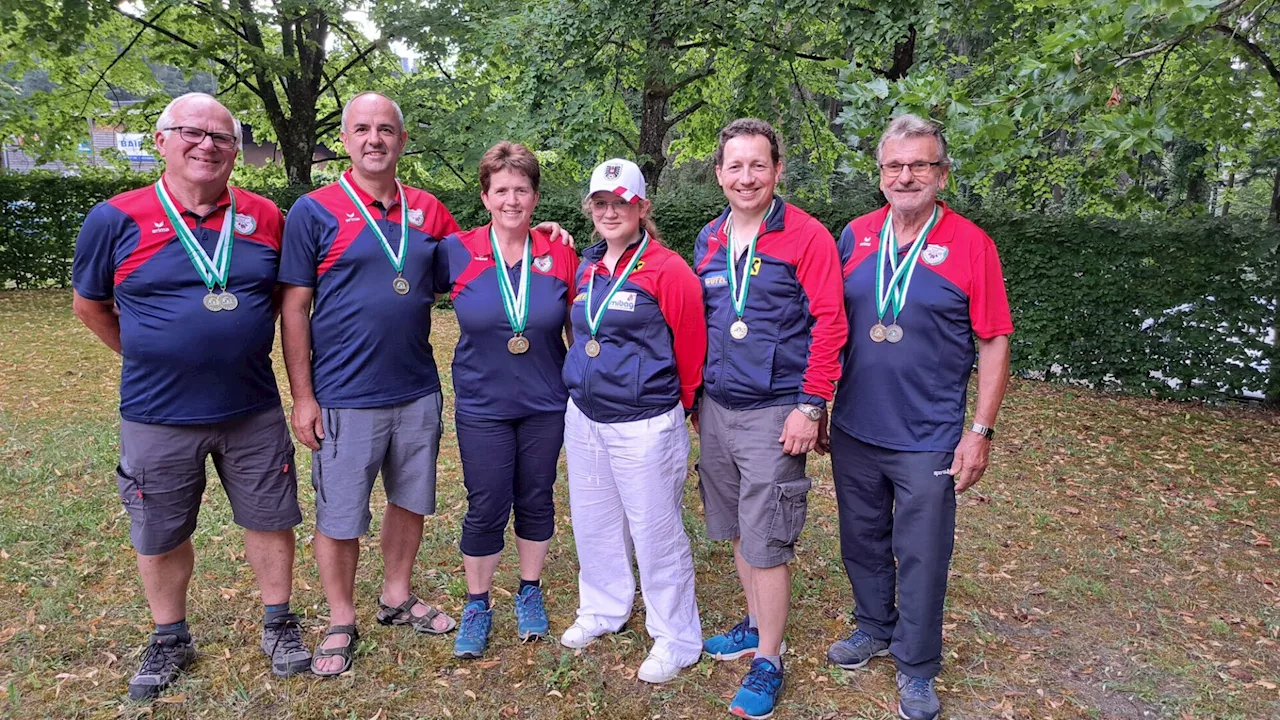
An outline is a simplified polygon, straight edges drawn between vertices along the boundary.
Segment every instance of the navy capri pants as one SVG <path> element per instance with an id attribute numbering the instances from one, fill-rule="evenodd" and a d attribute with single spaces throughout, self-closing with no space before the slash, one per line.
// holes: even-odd
<path id="1" fill-rule="evenodd" d="M 564 411 L 558 411 L 511 419 L 491 419 L 456 413 L 455 420 L 468 506 L 463 522 L 460 549 L 465 556 L 480 557 L 496 554 L 503 550 L 506 525 L 514 510 L 514 530 L 518 538 L 537 542 L 549 540 L 554 533 L 554 505 L 553 490 L 564 433 Z"/>

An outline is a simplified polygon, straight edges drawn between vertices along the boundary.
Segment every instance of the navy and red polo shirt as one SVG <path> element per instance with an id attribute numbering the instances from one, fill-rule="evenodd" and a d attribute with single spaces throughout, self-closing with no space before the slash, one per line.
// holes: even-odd
<path id="1" fill-rule="evenodd" d="M 743 319 L 750 331 L 739 341 L 730 336 L 730 327 L 736 320 L 727 272 L 732 253 L 725 225 L 730 213 L 727 209 L 700 232 L 695 245 L 695 269 L 701 281 L 706 308 L 709 343 L 703 392 L 724 407 L 737 410 L 801 403 L 822 407 L 831 401 L 840 372 L 840 354 L 848 330 L 843 317 L 839 256 L 833 238 L 823 225 L 807 213 L 775 196 L 773 207 L 760 228 Z M 747 253 L 736 260 L 736 273 L 744 273 Z"/>
<path id="2" fill-rule="evenodd" d="M 519 355 L 510 354 L 506 343 L 514 336 L 500 296 L 498 272 L 507 272 L 513 288 L 518 291 L 523 259 L 510 269 L 493 253 L 489 235 L 490 225 L 448 236 L 438 250 L 437 266 L 441 281 L 436 290 L 450 294 L 460 330 L 452 367 L 456 412 L 487 419 L 515 419 L 546 412 L 563 412 L 569 395 L 561 377 L 566 351 L 563 335 L 574 295 L 573 290 L 579 260 L 573 248 L 550 240 L 550 235 L 532 230 L 529 312 L 523 335 L 529 340 L 529 351 Z"/>
<path id="3" fill-rule="evenodd" d="M 574 342 L 565 360 L 563 379 L 575 404 L 590 420 L 602 423 L 626 422 L 652 418 L 669 411 L 677 402 L 690 411 L 701 381 L 707 338 L 702 298 L 696 277 L 680 254 L 651 239 L 634 270 L 611 300 L 604 314 L 595 339 L 602 345 L 598 357 L 588 357 L 584 347 L 591 337 L 586 318 L 587 283 L 592 283 L 592 311 L 596 313 L 616 282 L 616 274 L 624 270 L 639 246 L 639 241 L 631 245 L 617 261 L 613 274 L 602 260 L 608 247 L 603 241 L 586 249 L 578 272 L 572 315 Z"/>
<path id="4" fill-rule="evenodd" d="M 863 442 L 891 449 L 910 451 L 952 452 L 962 437 L 966 408 L 967 385 L 975 359 L 973 336 L 986 339 L 1013 333 L 1013 327 L 999 258 L 993 241 L 970 221 L 939 203 L 942 215 L 928 237 L 916 267 L 902 314 L 895 319 L 905 333 L 898 344 L 872 342 L 868 331 L 878 321 L 875 296 L 879 235 L 889 210 L 888 206 L 849 222 L 839 240 L 849 332 L 843 372 L 831 418 L 831 424 Z M 898 249 L 900 260 L 910 248 L 909 242 Z M 891 308 L 883 324 L 894 321 Z"/>
<path id="5" fill-rule="evenodd" d="M 77 237 L 72 273 L 74 289 L 84 298 L 99 301 L 114 300 L 119 312 L 123 361 L 120 386 L 122 418 L 133 422 L 181 425 L 215 423 L 277 407 L 281 404 L 270 359 L 274 336 L 273 292 L 278 268 L 283 220 L 280 210 L 268 199 L 238 188 L 228 188 L 208 215 L 198 216 L 174 201 L 181 217 L 205 251 L 212 257 L 234 192 L 237 214 L 228 284 L 240 303 L 234 311 L 209 312 L 201 300 L 209 292 L 190 260 L 157 197 L 154 184 L 115 196 L 91 209 Z"/>
<path id="6" fill-rule="evenodd" d="M 373 232 L 338 182 L 324 186 L 298 199 L 290 211 L 285 224 L 279 282 L 314 289 L 314 306 L 311 321 L 313 391 L 319 404 L 326 408 L 374 408 L 406 403 L 440 390 L 440 382 L 429 339 L 431 312 L 435 297 L 437 251 L 441 240 L 460 229 L 448 211 L 431 193 L 405 185 L 406 209 L 396 199 L 387 207 L 360 188 L 348 169 L 345 177 L 395 250 L 401 241 L 401 222 L 409 222 L 408 247 L 404 252 L 403 276 L 410 284 L 409 294 L 399 295 L 391 288 L 397 274 Z"/>

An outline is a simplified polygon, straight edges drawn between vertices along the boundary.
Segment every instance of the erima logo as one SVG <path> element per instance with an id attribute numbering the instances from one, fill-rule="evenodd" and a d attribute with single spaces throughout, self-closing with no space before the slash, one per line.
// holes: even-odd
<path id="1" fill-rule="evenodd" d="M 724 275 L 718 274 L 716 275 L 712 275 L 705 278 L 704 283 L 705 287 L 722 286 L 727 285 L 727 279 Z"/>
<path id="2" fill-rule="evenodd" d="M 872 243 L 872 239 L 870 236 L 865 236 L 858 245 L 862 247 L 869 247 Z"/>
<path id="3" fill-rule="evenodd" d="M 153 224 L 154 226 L 151 232 L 154 234 L 169 232 L 170 228 L 167 227 L 164 222 L 154 222 Z"/>
<path id="4" fill-rule="evenodd" d="M 490 260 L 490 256 L 486 255 L 478 255 L 473 257 L 475 261 L 486 262 Z"/>
<path id="5" fill-rule="evenodd" d="M 345 222 L 359 222 L 360 219 L 358 218 L 356 213 L 347 213 Z"/>

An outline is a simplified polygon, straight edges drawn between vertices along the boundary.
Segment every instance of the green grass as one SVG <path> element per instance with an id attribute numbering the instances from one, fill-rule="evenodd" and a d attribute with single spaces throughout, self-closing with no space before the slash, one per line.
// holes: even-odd
<path id="1" fill-rule="evenodd" d="M 1280 523 L 1280 419 L 1271 414 L 1100 395 L 1016 380 L 1005 403 L 991 469 L 976 489 L 961 497 L 940 690 L 948 718 L 1259 718 L 1280 716 Z M 72 318 L 67 292 L 0 292 L 0 717 L 481 718 L 721 718 L 747 662 L 700 662 L 669 685 L 651 689 L 633 676 L 648 647 L 641 602 L 626 631 L 576 653 L 549 642 L 519 644 L 507 594 L 517 583 L 510 549 L 497 578 L 494 642 L 486 660 L 462 663 L 451 658 L 451 640 L 382 628 L 372 621 L 380 571 L 375 534 L 365 540 L 356 590 L 363 636 L 354 674 L 334 680 L 272 678 L 256 646 L 260 604 L 238 531 L 213 474 L 195 538 L 198 556 L 188 610 L 202 658 L 163 702 L 146 708 L 122 700 L 149 623 L 128 540 L 128 521 L 116 496 L 118 361 Z M 852 600 L 840 560 L 829 462 L 817 460 L 808 524 L 800 542 L 781 718 L 886 720 L 894 716 L 893 667 L 884 661 L 852 674 L 824 666 L 825 646 L 848 628 Z M 448 389 L 440 470 L 440 513 L 429 520 L 414 582 L 418 593 L 457 614 L 465 594 L 457 545 L 464 502 Z M 727 544 L 706 541 L 696 488 L 689 482 L 685 520 L 694 548 L 703 629 L 714 632 L 736 621 L 743 611 Z M 310 546 L 313 503 L 305 452 L 298 455 L 305 522 L 298 530 L 295 601 L 313 644 L 326 624 L 325 608 Z M 576 607 L 576 561 L 566 511 L 558 519 L 544 582 L 554 632 L 568 627 Z M 446 386 L 456 330 L 451 314 L 438 313 L 433 338 Z M 568 508 L 562 482 L 556 500 Z"/>

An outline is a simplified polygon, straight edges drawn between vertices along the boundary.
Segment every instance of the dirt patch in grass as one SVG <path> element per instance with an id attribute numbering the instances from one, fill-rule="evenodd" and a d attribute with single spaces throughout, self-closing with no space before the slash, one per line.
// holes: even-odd
<path id="1" fill-rule="evenodd" d="M 1014 381 L 1001 417 L 1001 431 L 987 478 L 960 499 L 956 549 L 945 621 L 944 670 L 939 682 L 946 718 L 1280 718 L 1280 474 L 1280 421 L 1275 414 L 1106 396 L 1036 382 Z M 452 640 L 383 628 L 372 621 L 380 574 L 375 528 L 363 546 L 356 593 L 362 637 L 355 674 L 336 680 L 271 677 L 257 648 L 260 600 L 224 495 L 211 481 L 195 538 L 198 555 L 189 611 L 202 659 L 164 702 L 143 708 L 121 699 L 149 625 L 128 542 L 128 521 L 115 497 L 118 361 L 71 317 L 69 292 L 0 292 L 0 712 L 12 717 L 481 718 L 720 718 L 748 662 L 700 662 L 666 687 L 653 688 L 634 679 L 648 648 L 641 598 L 626 631 L 578 653 L 549 642 L 522 644 L 515 637 L 509 594 L 518 582 L 510 548 L 497 577 L 495 628 L 489 656 L 475 663 L 452 659 Z M 893 666 L 883 661 L 851 674 L 823 664 L 827 644 L 850 629 L 851 595 L 841 564 L 829 462 L 812 461 L 815 488 L 794 574 L 794 607 L 781 718 L 887 720 L 896 714 Z M 446 427 L 439 468 L 439 513 L 428 521 L 414 584 L 419 594 L 457 614 L 466 599 L 457 545 L 465 500 L 452 424 L 452 398 L 446 389 Z M 736 622 L 744 611 L 727 544 L 707 542 L 693 481 L 684 497 L 704 632 L 716 632 Z M 576 606 L 576 562 L 563 483 L 557 489 L 559 516 L 544 579 L 553 633 L 571 624 Z M 299 529 L 294 603 L 314 645 L 328 620 L 309 542 L 314 519 L 306 453 L 299 453 L 300 493 L 307 519 Z M 437 313 L 432 339 L 446 388 L 456 326 L 450 313 Z"/>

